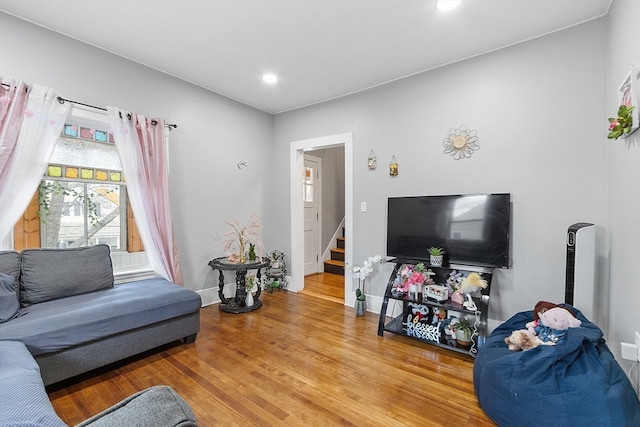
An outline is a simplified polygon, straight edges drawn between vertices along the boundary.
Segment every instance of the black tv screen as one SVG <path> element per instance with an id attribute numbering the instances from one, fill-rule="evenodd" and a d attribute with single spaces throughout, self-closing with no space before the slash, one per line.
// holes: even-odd
<path id="1" fill-rule="evenodd" d="M 510 193 L 496 194 L 454 195 L 403 197 L 392 197 L 388 199 L 387 234 L 387 256 L 412 260 L 429 260 L 428 249 L 433 246 L 442 248 L 446 251 L 445 258 L 450 264 L 456 264 L 503 268 L 509 268 Z"/>

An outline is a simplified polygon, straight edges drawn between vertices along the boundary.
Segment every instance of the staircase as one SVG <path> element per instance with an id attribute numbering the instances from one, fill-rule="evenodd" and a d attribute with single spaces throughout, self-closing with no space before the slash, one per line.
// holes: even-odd
<path id="1" fill-rule="evenodd" d="M 330 249 L 331 259 L 324 261 L 324 272 L 336 274 L 344 276 L 344 269 L 345 265 L 344 261 L 345 257 L 345 249 L 344 227 L 342 230 L 343 237 L 337 237 L 337 247 Z"/>

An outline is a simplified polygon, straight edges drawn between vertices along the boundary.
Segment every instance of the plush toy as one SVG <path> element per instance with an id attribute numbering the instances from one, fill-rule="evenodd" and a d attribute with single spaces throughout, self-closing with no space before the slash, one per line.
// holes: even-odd
<path id="1" fill-rule="evenodd" d="M 581 323 L 569 310 L 563 307 L 557 306 L 544 311 L 538 312 L 538 320 L 526 323 L 527 330 L 531 333 L 535 334 L 538 338 L 544 342 L 549 342 L 553 344 L 558 344 L 563 342 L 565 338 L 567 329 L 573 327 L 579 327 Z"/>
<path id="2" fill-rule="evenodd" d="M 539 320 L 539 313 L 545 312 L 548 310 L 552 308 L 558 307 L 560 306 L 556 304 L 551 302 L 545 301 L 538 301 L 534 307 L 533 312 L 533 320 L 535 321 Z"/>
<path id="3" fill-rule="evenodd" d="M 463 280 L 461 285 L 461 289 L 463 293 L 473 292 L 481 288 L 486 288 L 488 285 L 487 281 L 482 278 L 479 273 L 472 272 Z"/>
<path id="4" fill-rule="evenodd" d="M 426 319 L 429 313 L 429 308 L 426 306 L 419 304 L 409 303 L 413 316 L 413 323 L 417 323 L 423 319 L 427 320 Z"/>
<path id="5" fill-rule="evenodd" d="M 527 350 L 542 345 L 555 345 L 563 342 L 568 328 L 575 327 L 579 327 L 582 323 L 573 314 L 570 309 L 547 301 L 539 301 L 534 308 L 534 320 L 525 325 L 527 329 L 513 331 L 511 335 L 505 339 L 505 343 L 508 344 L 510 350 Z"/>
<path id="6" fill-rule="evenodd" d="M 445 335 L 445 340 L 447 344 L 455 346 L 456 341 L 455 334 L 454 330 L 451 327 L 451 321 L 457 317 L 449 317 L 451 318 L 444 319 L 441 324 L 442 329 L 443 328 Z"/>
<path id="7" fill-rule="evenodd" d="M 437 323 L 442 321 L 446 316 L 446 312 L 445 310 L 438 307 L 432 307 L 431 310 L 431 324 L 437 324 Z"/>
<path id="8" fill-rule="evenodd" d="M 534 334 L 527 330 L 524 329 L 520 330 L 516 330 L 511 333 L 511 335 L 505 338 L 505 342 L 508 346 L 509 350 L 517 351 L 521 350 L 525 351 L 536 347 L 540 345 L 547 345 Z"/>

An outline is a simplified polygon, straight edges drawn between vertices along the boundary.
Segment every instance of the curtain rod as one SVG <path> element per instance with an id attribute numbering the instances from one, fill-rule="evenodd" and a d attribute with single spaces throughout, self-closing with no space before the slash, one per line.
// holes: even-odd
<path id="1" fill-rule="evenodd" d="M 64 104 L 64 102 L 70 102 L 74 104 L 81 105 L 87 107 L 96 109 L 101 110 L 106 112 L 107 108 L 95 106 L 67 99 L 60 97 L 56 98 L 60 104 Z M 169 128 L 170 131 L 177 128 L 177 124 L 165 123 L 165 126 Z M 9 88 L 12 86 L 8 83 L 0 82 L 1 85 Z M 152 124 L 156 125 L 157 121 L 152 119 Z M 129 120 L 131 118 L 129 114 Z"/>
<path id="2" fill-rule="evenodd" d="M 67 99 L 63 98 L 59 96 L 57 99 L 60 104 L 64 104 L 65 102 L 69 102 L 75 104 L 91 108 L 97 109 L 103 111 L 107 111 L 107 109 L 103 107 L 96 106 Z M 165 126 L 169 128 L 170 131 L 178 127 L 177 124 L 175 124 L 165 123 Z M 157 120 L 152 120 L 152 124 L 156 125 L 157 124 Z M 131 119 L 131 115 L 128 115 L 128 118 Z"/>

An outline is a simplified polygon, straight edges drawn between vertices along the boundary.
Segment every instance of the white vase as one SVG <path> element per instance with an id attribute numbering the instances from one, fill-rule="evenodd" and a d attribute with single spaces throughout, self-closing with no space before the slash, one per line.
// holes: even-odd
<path id="1" fill-rule="evenodd" d="M 254 305 L 254 300 L 253 295 L 251 292 L 247 292 L 246 298 L 245 301 L 245 305 L 248 307 L 250 307 Z"/>
<path id="2" fill-rule="evenodd" d="M 415 284 L 410 284 L 409 287 L 409 297 L 414 300 L 418 298 L 418 286 Z"/>

